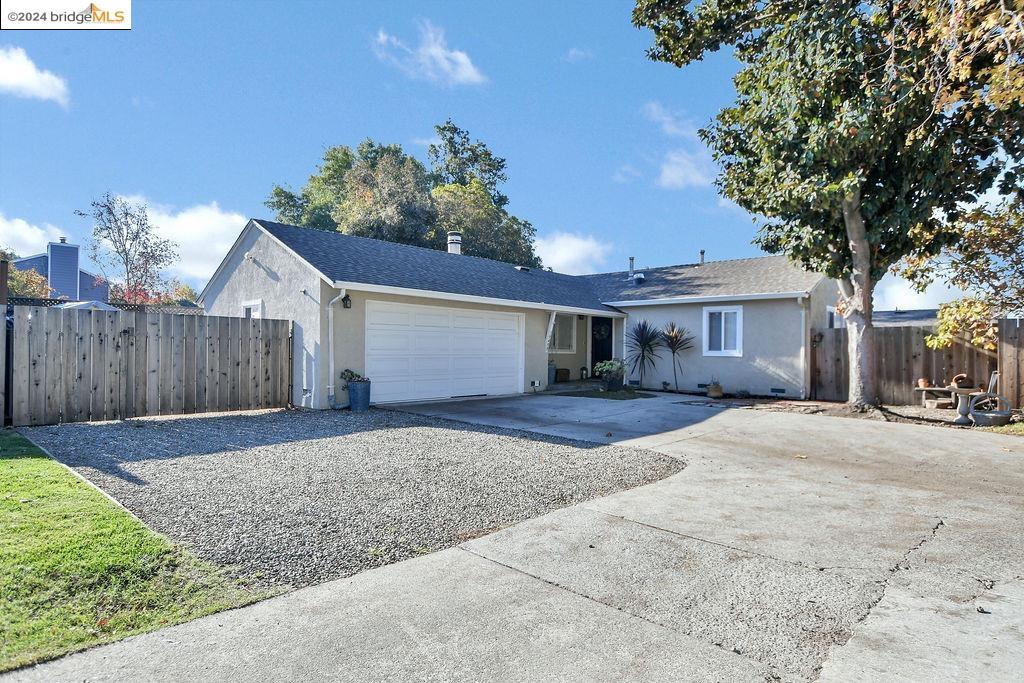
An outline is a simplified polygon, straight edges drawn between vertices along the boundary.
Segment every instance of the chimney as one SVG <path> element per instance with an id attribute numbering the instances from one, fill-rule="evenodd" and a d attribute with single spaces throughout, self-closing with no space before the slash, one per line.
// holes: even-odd
<path id="1" fill-rule="evenodd" d="M 461 250 L 462 236 L 460 232 L 454 231 L 447 232 L 447 251 L 451 254 L 461 254 Z"/>
<path id="2" fill-rule="evenodd" d="M 629 258 L 629 278 L 632 279 L 634 272 L 634 265 L 635 257 L 631 256 Z"/>
<path id="3" fill-rule="evenodd" d="M 49 287 L 53 290 L 51 296 L 55 298 L 65 297 L 72 301 L 78 301 L 80 294 L 79 246 L 67 243 L 66 237 L 61 237 L 58 242 L 50 242 L 47 246 L 47 274 Z"/>
<path id="4" fill-rule="evenodd" d="M 705 250 L 701 248 L 700 253 L 700 258 L 699 263 L 700 265 L 704 265 L 705 261 Z"/>

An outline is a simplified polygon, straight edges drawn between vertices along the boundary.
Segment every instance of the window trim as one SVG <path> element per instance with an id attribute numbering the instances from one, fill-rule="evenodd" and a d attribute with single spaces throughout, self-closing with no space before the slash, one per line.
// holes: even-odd
<path id="1" fill-rule="evenodd" d="M 740 304 L 732 306 L 703 306 L 702 323 L 703 340 L 702 347 L 704 356 L 721 357 L 743 357 L 743 308 Z M 709 321 L 710 313 L 736 313 L 736 350 L 709 350 Z M 724 332 L 725 318 L 723 314 L 722 321 L 722 335 L 723 347 L 725 339 Z"/>
<path id="2" fill-rule="evenodd" d="M 557 328 L 558 320 L 558 316 L 565 316 L 571 318 L 572 324 L 572 328 L 570 340 L 570 348 L 567 350 L 561 349 L 555 349 L 554 345 L 555 341 L 555 333 L 554 329 L 552 330 L 551 341 L 551 347 L 547 350 L 553 354 L 576 354 L 576 341 L 578 332 L 577 325 L 577 315 L 566 313 L 556 313 L 555 328 Z"/>
<path id="3" fill-rule="evenodd" d="M 261 319 L 265 317 L 264 304 L 262 299 L 255 299 L 241 302 L 241 318 L 246 319 Z M 255 309 L 255 312 L 259 315 L 251 315 L 247 318 L 245 315 L 247 309 Z"/>
<path id="4" fill-rule="evenodd" d="M 826 322 L 828 325 L 828 329 L 838 329 L 841 327 L 839 323 L 840 317 L 835 306 L 827 305 L 826 308 Z M 830 322 L 828 317 L 831 313 L 832 318 Z"/>

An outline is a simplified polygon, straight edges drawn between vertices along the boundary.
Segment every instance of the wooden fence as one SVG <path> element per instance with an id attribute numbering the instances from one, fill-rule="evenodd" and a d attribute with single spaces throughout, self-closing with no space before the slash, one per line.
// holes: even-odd
<path id="1" fill-rule="evenodd" d="M 1008 399 L 1014 408 L 1024 408 L 1024 319 L 1001 319 L 998 324 L 999 341 L 998 346 L 998 353 L 1000 376 L 999 392 Z"/>
<path id="2" fill-rule="evenodd" d="M 284 407 L 290 402 L 290 321 L 118 311 L 114 312 L 14 306 L 12 373 L 8 394 L 14 426 L 117 419 L 143 416 Z"/>
<path id="3" fill-rule="evenodd" d="M 934 350 L 927 347 L 923 339 L 933 331 L 927 327 L 905 326 L 901 327 L 879 327 L 874 329 L 877 360 L 877 383 L 882 403 L 892 405 L 920 404 L 920 394 L 914 391 L 918 378 L 927 377 L 933 386 L 946 386 L 955 374 L 966 373 L 977 384 L 987 387 L 990 375 L 1000 367 L 996 352 L 977 348 L 962 338 L 946 349 Z M 846 328 L 838 328 L 811 332 L 816 341 L 812 346 L 812 398 L 820 400 L 847 401 L 849 378 Z M 1015 360 L 1019 369 L 1019 348 Z M 1010 380 L 1005 377 L 1002 386 L 1006 386 Z M 1020 406 L 1019 398 L 1014 403 L 1014 407 Z"/>

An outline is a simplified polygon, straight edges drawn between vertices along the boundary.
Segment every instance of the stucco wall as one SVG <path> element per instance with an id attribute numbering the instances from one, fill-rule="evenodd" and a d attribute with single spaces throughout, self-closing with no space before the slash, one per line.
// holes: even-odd
<path id="1" fill-rule="evenodd" d="M 210 282 L 203 298 L 203 305 L 208 314 L 237 317 L 243 316 L 243 304 L 262 299 L 262 317 L 293 320 L 293 404 L 320 409 L 326 406 L 326 358 L 322 352 L 321 331 L 326 329 L 326 321 L 321 311 L 321 278 L 304 262 L 283 248 L 278 243 L 257 228 L 249 228 L 243 234 L 238 249 L 230 254 L 224 268 Z M 247 253 L 253 256 L 252 261 L 245 258 Z"/>
<path id="2" fill-rule="evenodd" d="M 585 366 L 589 368 L 587 336 L 589 327 L 587 315 L 581 321 L 577 314 L 570 314 L 575 320 L 576 340 L 574 353 L 550 353 L 549 358 L 555 361 L 556 368 L 565 368 L 570 370 L 570 380 L 580 380 L 580 368 Z"/>
<path id="3" fill-rule="evenodd" d="M 810 293 L 810 328 L 820 330 L 827 328 L 827 307 L 836 305 L 839 293 L 838 284 L 835 280 L 823 279 Z"/>
<path id="4" fill-rule="evenodd" d="M 772 395 L 771 388 L 785 388 L 787 397 L 800 397 L 806 384 L 806 367 L 802 359 L 802 349 L 806 336 L 807 324 L 801 313 L 805 304 L 795 299 L 682 304 L 633 307 L 622 307 L 629 315 L 626 324 L 627 329 L 643 318 L 660 328 L 670 321 L 687 328 L 694 337 L 693 348 L 680 355 L 679 386 L 680 390 L 699 391 L 698 384 L 706 384 L 715 376 L 728 394 L 744 390 L 756 395 Z M 703 356 L 703 309 L 705 305 L 738 305 L 743 307 L 742 341 L 743 357 Z M 660 390 L 663 380 L 673 386 L 672 357 L 663 349 L 654 370 L 645 374 L 644 387 Z M 639 380 L 639 374 L 627 373 L 627 379 Z"/>
<path id="5" fill-rule="evenodd" d="M 347 310 L 338 305 L 335 314 L 335 364 L 336 374 L 347 368 L 360 373 L 365 371 L 364 362 L 366 301 L 370 300 L 442 307 L 525 313 L 525 342 L 524 387 L 527 392 L 533 391 L 530 381 L 538 381 L 537 391 L 543 390 L 547 383 L 547 363 L 546 336 L 549 313 L 542 310 L 497 306 L 492 306 L 427 298 L 348 290 L 353 306 Z M 325 284 L 322 296 L 325 303 L 337 295 L 337 291 Z M 340 390 L 340 383 L 337 398 L 340 405 L 347 405 L 347 396 Z M 326 366 L 327 360 L 325 351 L 324 362 Z"/>

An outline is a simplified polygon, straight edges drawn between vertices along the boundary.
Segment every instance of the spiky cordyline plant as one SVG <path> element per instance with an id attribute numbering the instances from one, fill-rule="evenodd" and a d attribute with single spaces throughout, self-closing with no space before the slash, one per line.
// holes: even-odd
<path id="1" fill-rule="evenodd" d="M 681 361 L 680 357 L 683 351 L 693 348 L 694 337 L 686 327 L 679 326 L 674 322 L 668 322 L 662 332 L 662 337 L 664 345 L 670 353 L 672 358 L 673 374 L 675 390 L 678 394 L 679 390 L 678 385 L 677 368 L 681 371 Z"/>
<path id="2" fill-rule="evenodd" d="M 626 343 L 628 352 L 627 360 L 630 364 L 630 370 L 634 373 L 638 372 L 640 376 L 640 386 L 643 387 L 645 373 L 648 369 L 654 370 L 656 360 L 661 358 L 658 351 L 664 345 L 664 341 L 661 330 L 645 320 L 640 320 L 627 332 Z"/>

